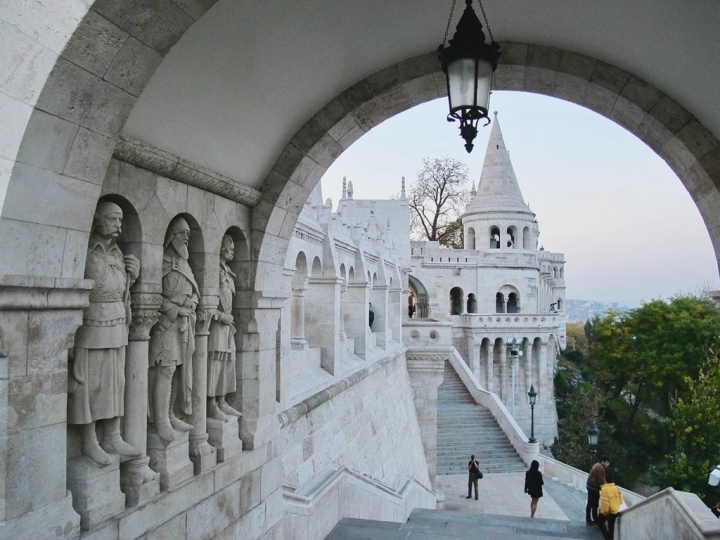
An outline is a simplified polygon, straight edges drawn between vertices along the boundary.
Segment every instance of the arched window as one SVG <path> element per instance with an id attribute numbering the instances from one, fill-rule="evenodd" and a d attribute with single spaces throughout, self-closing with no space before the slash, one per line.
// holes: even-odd
<path id="1" fill-rule="evenodd" d="M 515 248 L 517 239 L 517 229 L 514 225 L 507 228 L 507 235 L 506 246 L 509 248 Z"/>
<path id="2" fill-rule="evenodd" d="M 467 313 L 477 313 L 477 301 L 475 295 L 476 294 L 471 293 L 468 295 L 467 304 Z"/>
<path id="3" fill-rule="evenodd" d="M 490 230 L 489 235 L 489 241 L 490 249 L 500 249 L 500 229 L 494 225 Z"/>
<path id="4" fill-rule="evenodd" d="M 559 275 L 560 279 L 564 279 L 564 268 L 561 267 L 559 273 L 560 271 Z"/>
<path id="5" fill-rule="evenodd" d="M 557 305 L 557 309 L 558 311 L 562 311 L 563 307 L 563 302 L 561 298 L 558 298 Z"/>
<path id="6" fill-rule="evenodd" d="M 469 249 L 476 250 L 475 232 L 474 228 L 470 227 L 468 230 L 465 240 L 465 249 Z"/>
<path id="7" fill-rule="evenodd" d="M 461 315 L 463 311 L 463 300 L 464 294 L 462 289 L 458 287 L 453 287 L 450 292 L 450 315 Z"/>
<path id="8" fill-rule="evenodd" d="M 553 276 L 554 278 L 558 278 L 558 271 L 557 267 L 553 267 Z"/>
<path id="9" fill-rule="evenodd" d="M 513 292 L 508 295 L 507 308 L 507 313 L 519 313 L 518 297 L 516 293 Z"/>
<path id="10" fill-rule="evenodd" d="M 505 311 L 505 301 L 504 296 L 502 293 L 498 292 L 496 295 L 496 313 L 504 313 Z"/>
<path id="11" fill-rule="evenodd" d="M 532 249 L 531 246 L 531 236 L 529 227 L 525 227 L 523 230 L 523 249 L 528 250 L 528 249 Z"/>

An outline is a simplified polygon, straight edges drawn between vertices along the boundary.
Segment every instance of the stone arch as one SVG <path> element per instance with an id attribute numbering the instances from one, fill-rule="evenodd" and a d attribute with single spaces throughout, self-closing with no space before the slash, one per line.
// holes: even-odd
<path id="1" fill-rule="evenodd" d="M 458 287 L 453 287 L 450 291 L 450 315 L 461 315 L 463 312 L 463 302 L 464 294 L 462 288 Z"/>
<path id="2" fill-rule="evenodd" d="M 583 106 L 611 120 L 635 135 L 666 161 L 688 190 L 706 224 L 714 246 L 720 245 L 720 213 L 715 210 L 720 204 L 720 143 L 702 123 L 668 95 L 631 73 L 586 55 L 547 46 L 513 42 L 500 42 L 503 52 L 494 80 L 493 89 L 531 92 L 558 98 Z M 434 80 L 444 81 L 434 51 L 384 69 L 353 85 L 331 101 L 295 133 L 284 149 L 265 181 L 274 196 L 263 199 L 269 204 L 292 201 L 273 210 L 265 222 L 270 221 L 275 213 L 299 212 L 312 189 L 335 159 L 358 138 L 383 121 L 414 106 L 445 95 L 445 89 Z M 260 260 L 270 260 L 271 254 L 264 251 L 278 249 L 273 241 L 266 249 L 264 241 L 259 250 Z"/>
<path id="3" fill-rule="evenodd" d="M 122 230 L 117 240 L 118 247 L 120 248 L 124 255 L 134 255 L 141 263 L 142 270 L 143 255 L 142 245 L 143 233 L 141 220 L 139 215 L 133 204 L 124 197 L 116 194 L 108 194 L 103 196 L 98 201 L 98 205 L 102 202 L 111 202 L 118 205 L 123 210 L 123 219 Z M 142 280 L 142 271 L 138 280 Z"/>
<path id="4" fill-rule="evenodd" d="M 475 229 L 472 227 L 470 227 L 465 238 L 465 249 L 475 250 L 476 246 Z"/>
<path id="5" fill-rule="evenodd" d="M 307 259 L 305 253 L 301 250 L 296 257 L 295 268 L 295 272 L 292 278 L 292 289 L 299 289 L 304 287 L 306 279 L 308 275 L 307 264 Z"/>
<path id="6" fill-rule="evenodd" d="M 517 249 L 518 238 L 518 234 L 516 225 L 512 225 L 507 227 L 506 235 L 507 233 L 506 247 L 513 249 Z"/>
<path id="7" fill-rule="evenodd" d="M 322 275 L 322 265 L 320 259 L 316 256 L 313 260 L 311 272 L 312 277 L 318 277 Z"/>
<path id="8" fill-rule="evenodd" d="M 412 290 L 415 297 L 415 318 L 429 318 L 429 296 L 426 288 L 421 281 L 414 276 L 408 274 L 408 284 L 410 289 Z"/>
<path id="9" fill-rule="evenodd" d="M 500 227 L 494 225 L 489 228 L 488 233 L 488 240 L 490 249 L 499 249 L 501 240 L 500 231 Z"/>
<path id="10" fill-rule="evenodd" d="M 190 228 L 190 236 L 188 246 L 188 251 L 190 256 L 188 262 L 198 285 L 201 291 L 206 287 L 206 279 L 209 272 L 206 265 L 205 239 L 200 225 L 193 215 L 186 213 L 181 213 L 171 218 L 167 228 L 164 244 L 167 244 L 170 230 L 170 224 L 175 219 L 179 217 L 183 218 L 188 224 Z"/>
<path id="11" fill-rule="evenodd" d="M 531 244 L 531 238 L 530 231 L 529 227 L 524 227 L 523 230 L 523 243 L 522 245 L 523 249 L 527 250 L 532 249 Z"/>
<path id="12" fill-rule="evenodd" d="M 466 308 L 467 313 L 477 313 L 477 301 L 476 296 L 473 292 L 468 295 L 467 302 L 467 310 Z"/>
<path id="13" fill-rule="evenodd" d="M 346 270 L 345 265 L 343 262 L 340 267 L 340 276 L 343 281 L 346 281 L 347 274 Z"/>

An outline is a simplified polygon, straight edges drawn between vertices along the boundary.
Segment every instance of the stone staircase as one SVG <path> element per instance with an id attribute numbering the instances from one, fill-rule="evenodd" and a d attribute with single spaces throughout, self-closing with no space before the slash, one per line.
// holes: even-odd
<path id="1" fill-rule="evenodd" d="M 496 473 L 525 471 L 527 468 L 488 409 L 476 403 L 450 363 L 446 360 L 443 382 L 438 388 L 437 447 L 437 475 L 466 474 L 470 454 L 474 454 L 480 463 L 480 468 L 483 473 Z"/>
<path id="2" fill-rule="evenodd" d="M 564 521 L 547 519 L 486 514 L 475 514 L 467 512 L 428 510 L 418 509 L 413 511 L 407 522 L 403 524 L 399 523 L 343 518 L 325 539 L 327 540 L 451 540 L 455 539 L 496 540 L 538 540 L 544 538 L 553 538 L 567 540 L 602 540 L 602 535 L 596 527 L 588 527 L 581 521 Z"/>

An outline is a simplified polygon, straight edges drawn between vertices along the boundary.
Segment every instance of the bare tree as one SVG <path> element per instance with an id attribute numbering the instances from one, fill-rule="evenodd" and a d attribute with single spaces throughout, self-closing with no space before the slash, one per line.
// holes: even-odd
<path id="1" fill-rule="evenodd" d="M 449 247 L 457 247 L 457 240 L 460 218 L 467 200 L 468 169 L 464 163 L 448 157 L 441 159 L 423 159 L 423 169 L 418 173 L 416 182 L 411 186 L 408 199 L 410 211 L 411 233 L 414 237 L 438 242 Z"/>

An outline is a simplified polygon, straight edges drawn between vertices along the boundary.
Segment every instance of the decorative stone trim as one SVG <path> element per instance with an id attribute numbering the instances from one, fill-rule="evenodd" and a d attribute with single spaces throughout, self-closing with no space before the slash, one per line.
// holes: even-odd
<path id="1" fill-rule="evenodd" d="M 341 393 L 348 388 L 356 384 L 374 373 L 378 370 L 394 360 L 404 353 L 406 349 L 404 347 L 393 352 L 371 365 L 358 371 L 309 397 L 301 402 L 278 414 L 281 429 L 293 423 L 304 415 Z"/>
<path id="2" fill-rule="evenodd" d="M 38 310 L 61 309 L 78 309 L 86 307 L 89 303 L 89 296 L 94 284 L 94 280 L 63 278 L 12 276 L 5 275 L 0 277 L 0 310 Z"/>
<path id="3" fill-rule="evenodd" d="M 113 153 L 114 158 L 132 165 L 185 184 L 205 190 L 249 207 L 254 207 L 261 201 L 261 195 L 259 191 L 242 184 L 238 181 L 211 171 L 140 141 L 120 138 Z"/>

